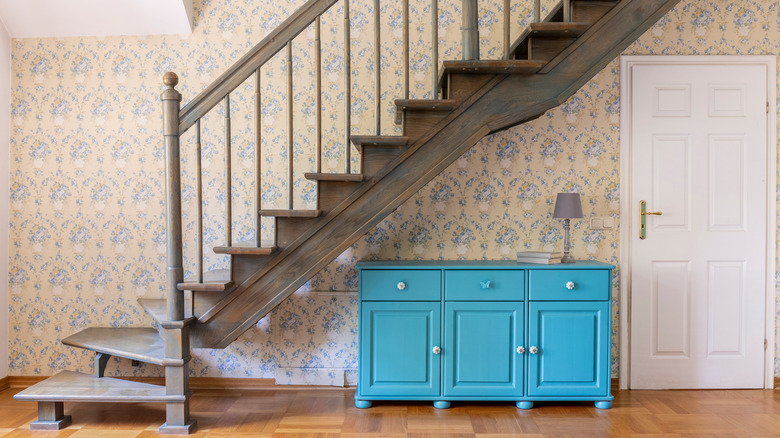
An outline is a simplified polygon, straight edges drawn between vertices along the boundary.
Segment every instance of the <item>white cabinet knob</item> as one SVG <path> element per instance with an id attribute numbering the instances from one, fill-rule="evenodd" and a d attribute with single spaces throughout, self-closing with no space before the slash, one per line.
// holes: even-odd
<path id="1" fill-rule="evenodd" d="M 531 354 L 536 354 L 538 352 L 538 348 L 535 346 L 531 346 L 529 350 Z"/>
<path id="2" fill-rule="evenodd" d="M 566 283 L 566 288 L 569 290 L 573 290 L 575 286 L 575 283 L 572 281 L 570 281 Z"/>
<path id="3" fill-rule="evenodd" d="M 404 282 L 398 282 L 397 285 L 397 289 L 400 290 L 405 290 L 406 288 L 406 283 Z"/>
<path id="4" fill-rule="evenodd" d="M 483 282 L 480 282 L 482 289 L 489 289 L 491 285 L 491 281 L 489 280 L 487 280 Z"/>
<path id="5" fill-rule="evenodd" d="M 438 346 L 434 346 L 432 350 L 433 354 L 437 355 L 441 353 L 441 348 Z"/>
<path id="6" fill-rule="evenodd" d="M 525 352 L 525 347 L 523 346 L 519 346 L 516 348 L 516 352 L 519 354 L 524 354 Z"/>

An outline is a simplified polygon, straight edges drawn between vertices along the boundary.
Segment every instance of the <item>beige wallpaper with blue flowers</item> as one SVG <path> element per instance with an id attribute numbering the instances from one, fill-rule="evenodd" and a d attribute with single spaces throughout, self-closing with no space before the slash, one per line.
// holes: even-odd
<path id="1" fill-rule="evenodd" d="M 138 297 L 162 297 L 164 256 L 163 181 L 159 96 L 163 72 L 173 70 L 181 76 L 179 91 L 189 100 L 295 9 L 302 1 L 238 0 L 195 0 L 195 30 L 191 36 L 30 39 L 12 41 L 12 65 L 9 314 L 9 363 L 11 375 L 49 375 L 63 369 L 91 370 L 90 354 L 60 345 L 60 339 L 87 326 L 147 326 L 152 321 L 136 303 Z M 619 217 L 619 62 L 614 60 L 564 104 L 530 123 L 487 137 L 318 274 L 308 284 L 225 350 L 195 350 L 191 373 L 196 376 L 274 378 L 281 383 L 354 384 L 357 349 L 356 261 L 362 259 L 511 259 L 517 250 L 562 247 L 561 222 L 550 219 L 555 192 L 577 191 L 583 194 L 585 215 Z M 684 0 L 624 53 L 631 54 L 780 54 L 780 1 Z M 287 188 L 278 171 L 285 163 L 286 97 L 277 91 L 287 72 L 280 56 L 263 69 L 263 202 L 266 207 L 285 206 Z M 306 31 L 295 51 L 296 166 L 295 205 L 302 208 L 315 205 L 314 188 L 301 177 L 313 167 L 313 160 L 298 152 L 314 147 L 305 133 L 314 125 L 312 79 L 303 68 L 312 63 L 309 47 L 312 32 Z M 353 1 L 353 133 L 370 133 L 374 122 L 371 56 L 371 2 Z M 221 143 L 212 136 L 220 130 L 218 117 L 204 121 L 204 184 L 210 196 L 205 203 L 206 244 L 219 244 L 225 231 L 221 222 L 224 194 Z M 382 2 L 384 32 L 392 36 L 383 41 L 382 132 L 398 132 L 392 123 L 392 100 L 400 95 L 400 17 L 395 2 Z M 233 165 L 242 170 L 234 179 L 234 198 L 250 197 L 255 185 L 250 175 L 254 160 L 250 123 L 251 85 L 245 85 L 233 100 Z M 430 97 L 430 38 L 416 31 L 429 21 L 429 2 L 412 0 L 411 97 Z M 584 221 L 574 221 L 574 256 L 618 263 L 618 231 L 589 231 Z M 342 164 L 343 112 L 338 94 L 326 92 L 323 169 L 336 172 Z M 328 90 L 343 80 L 338 5 L 323 21 L 323 82 Z M 501 54 L 502 1 L 480 0 L 481 51 L 484 58 Z M 440 60 L 459 58 L 460 1 L 451 0 L 440 3 Z M 252 234 L 252 203 L 235 201 L 233 238 L 240 241 Z M 152 365 L 133 368 L 125 361 L 111 360 L 107 374 L 160 375 L 162 370 Z M 530 1 L 512 1 L 513 34 L 528 22 Z M 193 185 L 185 181 L 185 227 L 192 227 Z M 190 176 L 192 138 L 184 138 L 185 179 Z M 223 267 L 226 259 L 210 255 L 207 267 Z M 192 269 L 193 244 L 185 249 L 188 270 Z M 618 371 L 615 347 L 612 374 Z"/>

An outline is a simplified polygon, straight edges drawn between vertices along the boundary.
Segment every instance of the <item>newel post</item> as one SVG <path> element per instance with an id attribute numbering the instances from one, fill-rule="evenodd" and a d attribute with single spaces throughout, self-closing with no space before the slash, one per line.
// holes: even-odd
<path id="1" fill-rule="evenodd" d="M 462 46 L 463 60 L 479 60 L 479 40 L 478 17 L 478 0 L 462 0 Z"/>
<path id="2" fill-rule="evenodd" d="M 172 72 L 166 72 L 163 78 L 163 83 L 167 87 L 160 96 L 163 104 L 163 129 L 165 153 L 166 203 L 166 235 L 167 257 L 166 292 L 167 306 L 167 317 L 169 321 L 180 321 L 184 319 L 184 302 L 183 295 L 176 286 L 183 281 L 181 210 L 180 159 L 179 113 L 182 96 L 175 88 L 178 83 L 178 76 Z"/>

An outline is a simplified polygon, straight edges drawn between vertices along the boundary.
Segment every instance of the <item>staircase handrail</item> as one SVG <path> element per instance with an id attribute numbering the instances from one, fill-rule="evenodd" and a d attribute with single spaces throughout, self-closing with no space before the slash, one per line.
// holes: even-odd
<path id="1" fill-rule="evenodd" d="M 269 60 L 281 50 L 293 39 L 302 32 L 320 16 L 339 0 L 309 0 L 263 39 L 179 111 L 178 134 L 183 134 L 218 103 L 245 81 Z"/>

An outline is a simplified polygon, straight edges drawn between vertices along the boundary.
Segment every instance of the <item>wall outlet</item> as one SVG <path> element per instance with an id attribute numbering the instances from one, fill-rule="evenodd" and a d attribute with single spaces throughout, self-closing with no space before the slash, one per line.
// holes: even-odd
<path id="1" fill-rule="evenodd" d="M 590 220 L 590 229 L 599 230 L 611 230 L 615 228 L 615 220 L 610 217 L 591 217 Z"/>

